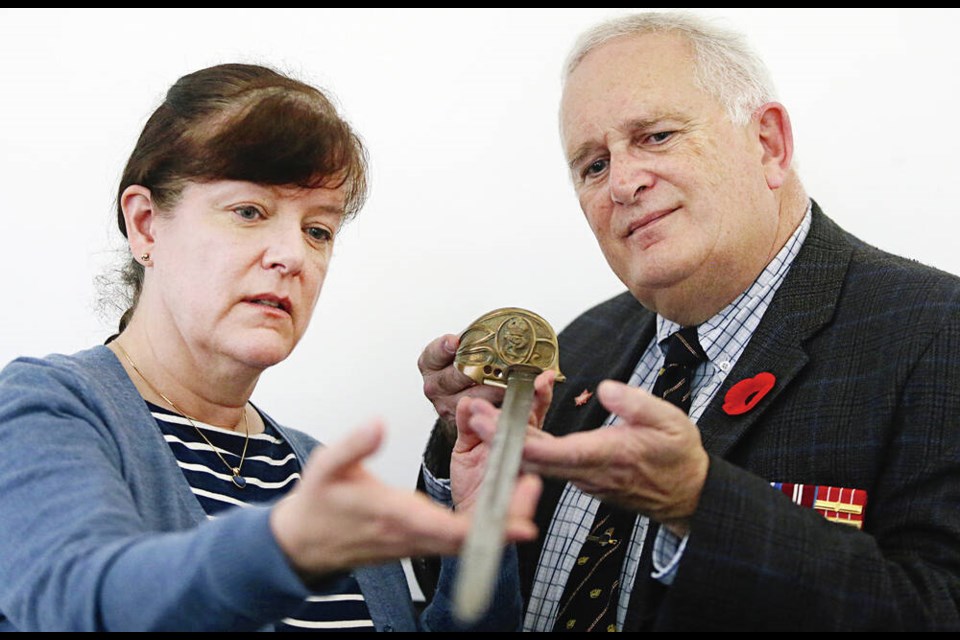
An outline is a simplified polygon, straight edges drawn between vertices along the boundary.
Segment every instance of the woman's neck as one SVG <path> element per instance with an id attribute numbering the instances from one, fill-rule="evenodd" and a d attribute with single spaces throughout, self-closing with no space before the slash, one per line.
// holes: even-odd
<path id="1" fill-rule="evenodd" d="M 192 419 L 228 429 L 238 429 L 260 373 L 227 360 L 194 351 L 181 342 L 168 339 L 157 339 L 132 321 L 120 336 L 107 345 L 117 355 L 137 389 L 146 400 L 171 409 Z M 248 422 L 255 419 L 256 412 L 249 409 Z"/>

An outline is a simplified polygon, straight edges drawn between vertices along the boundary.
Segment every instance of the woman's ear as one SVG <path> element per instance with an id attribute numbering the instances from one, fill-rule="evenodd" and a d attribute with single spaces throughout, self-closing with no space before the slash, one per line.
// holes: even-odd
<path id="1" fill-rule="evenodd" d="M 157 212 L 151 196 L 150 190 L 140 185 L 135 184 L 127 187 L 120 196 L 120 206 L 124 215 L 129 245 L 134 258 L 142 263 L 148 263 L 154 247 L 155 224 L 157 217 Z"/>
<path id="2" fill-rule="evenodd" d="M 769 102 L 760 107 L 757 111 L 758 132 L 759 142 L 763 151 L 762 160 L 763 168 L 768 187 L 772 190 L 779 188 L 783 185 L 790 170 L 793 153 L 793 141 L 791 124 L 788 113 L 782 104 L 774 102 Z"/>

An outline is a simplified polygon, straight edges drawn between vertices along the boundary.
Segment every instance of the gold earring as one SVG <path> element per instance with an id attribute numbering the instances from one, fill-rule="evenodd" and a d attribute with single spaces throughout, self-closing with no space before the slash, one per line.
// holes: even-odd
<path id="1" fill-rule="evenodd" d="M 147 251 L 140 256 L 140 257 L 143 262 L 149 262 L 150 260 L 150 255 Z"/>

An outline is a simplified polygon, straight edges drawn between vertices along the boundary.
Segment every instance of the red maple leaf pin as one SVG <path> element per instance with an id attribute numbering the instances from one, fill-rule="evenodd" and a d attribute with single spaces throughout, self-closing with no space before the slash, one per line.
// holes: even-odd
<path id="1" fill-rule="evenodd" d="M 575 405 L 579 407 L 587 403 L 592 396 L 594 394 L 586 389 L 584 389 L 579 395 L 575 397 Z"/>
<path id="2" fill-rule="evenodd" d="M 742 380 L 731 387 L 724 397 L 723 411 L 729 415 L 741 415 L 753 409 L 760 401 L 775 386 L 776 378 L 772 373 L 762 372 L 753 377 Z"/>

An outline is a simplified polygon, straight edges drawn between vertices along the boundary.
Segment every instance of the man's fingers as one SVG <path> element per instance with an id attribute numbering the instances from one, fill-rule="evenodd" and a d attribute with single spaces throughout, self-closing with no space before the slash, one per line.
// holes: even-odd
<path id="1" fill-rule="evenodd" d="M 418 367 L 422 375 L 434 371 L 440 371 L 452 364 L 459 344 L 459 339 L 456 335 L 450 334 L 445 334 L 432 341 L 425 347 L 418 360 Z"/>
<path id="2" fill-rule="evenodd" d="M 556 372 L 552 370 L 545 370 L 538 375 L 534 382 L 534 387 L 535 393 L 532 411 L 537 428 L 541 428 L 546 414 L 549 408 L 553 398 L 553 394 L 556 377 Z"/>
<path id="3" fill-rule="evenodd" d="M 470 424 L 470 419 L 474 415 L 475 407 L 479 407 L 482 404 L 486 404 L 485 401 L 476 400 L 468 396 L 462 396 L 457 403 L 456 410 L 456 424 L 458 436 L 457 442 L 455 446 L 455 452 L 465 451 L 471 449 L 483 440 L 473 429 Z"/>
<path id="4" fill-rule="evenodd" d="M 532 474 L 524 474 L 518 479 L 510 507 L 506 533 L 507 541 L 512 542 L 534 540 L 537 535 L 537 528 L 533 522 L 533 518 L 535 513 L 538 500 L 542 490 L 542 482 L 540 478 Z"/>
<path id="5" fill-rule="evenodd" d="M 597 388 L 598 396 L 602 405 L 613 413 L 618 415 L 626 423 L 656 427 L 676 420 L 678 416 L 682 415 L 682 411 L 674 405 L 651 394 L 645 390 L 629 386 L 621 382 L 612 380 L 604 380 Z"/>
<path id="6" fill-rule="evenodd" d="M 499 417 L 500 411 L 487 401 L 476 399 L 469 404 L 468 424 L 470 430 L 486 442 L 492 442 L 495 434 Z"/>
<path id="7" fill-rule="evenodd" d="M 621 445 L 622 427 L 613 426 L 591 431 L 575 433 L 560 437 L 549 436 L 541 431 L 536 431 L 543 437 L 527 437 L 523 454 L 524 470 L 546 476 L 574 480 L 589 478 L 607 465 L 616 455 Z"/>
<path id="8" fill-rule="evenodd" d="M 448 366 L 444 369 L 437 371 L 426 371 L 423 377 L 424 381 L 423 390 L 426 397 L 432 400 L 440 398 L 453 396 L 473 387 L 480 387 L 476 390 L 482 393 L 483 388 L 475 383 L 471 378 L 452 366 Z"/>
<path id="9" fill-rule="evenodd" d="M 458 401 L 456 407 L 456 425 L 460 434 L 464 433 L 465 428 L 469 427 L 469 421 L 474 412 L 472 404 L 472 398 L 463 395 Z"/>
<path id="10" fill-rule="evenodd" d="M 525 473 L 518 478 L 510 506 L 509 512 L 514 519 L 525 519 L 532 520 L 535 514 L 537 503 L 541 494 L 543 486 L 542 480 L 537 475 Z"/>

